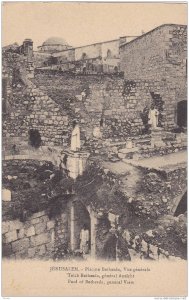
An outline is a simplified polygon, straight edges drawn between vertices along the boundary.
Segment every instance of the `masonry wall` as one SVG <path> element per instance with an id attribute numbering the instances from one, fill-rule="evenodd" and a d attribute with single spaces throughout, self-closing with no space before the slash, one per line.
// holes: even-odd
<path id="1" fill-rule="evenodd" d="M 103 58 L 107 57 L 108 51 L 109 50 L 110 50 L 110 54 L 112 58 L 118 58 L 119 56 L 119 40 L 115 40 L 113 41 L 102 43 L 101 50 L 101 55 Z"/>
<path id="2" fill-rule="evenodd" d="M 47 53 L 34 51 L 33 53 L 34 55 L 34 61 L 35 67 L 43 67 L 48 64 L 49 60 L 51 56 L 51 54 Z"/>
<path id="3" fill-rule="evenodd" d="M 121 70 L 124 71 L 125 78 L 135 80 L 133 79 L 160 80 L 167 79 L 171 77 L 177 78 L 177 76 L 182 77 L 186 77 L 186 67 L 187 45 L 187 27 L 183 25 L 162 25 L 147 33 L 126 44 L 121 46 L 120 48 Z"/>
<path id="4" fill-rule="evenodd" d="M 19 136 L 23 138 L 23 140 L 28 140 L 29 136 L 28 130 L 32 129 L 37 129 L 41 136 L 42 144 L 55 145 L 63 144 L 64 133 L 63 135 L 64 126 L 66 129 L 68 125 L 68 116 L 63 111 L 55 102 L 42 92 L 40 92 L 36 87 L 26 88 L 27 89 L 18 88 L 14 89 L 12 96 L 12 105 L 4 120 L 3 125 L 3 135 L 6 137 Z"/>
<path id="5" fill-rule="evenodd" d="M 170 90 L 164 81 L 131 80 L 127 80 L 116 76 L 69 76 L 61 75 L 37 74 L 34 82 L 39 84 L 40 89 L 45 91 L 52 99 L 65 109 L 70 120 L 74 118 L 78 119 L 84 138 L 91 138 L 94 127 L 100 127 L 103 134 L 103 138 L 123 139 L 129 135 L 135 135 L 143 133 L 144 128 L 143 113 L 145 108 L 149 109 L 151 105 L 154 101 L 153 97 L 158 98 L 161 103 L 161 125 L 166 129 L 175 127 L 175 112 L 174 110 L 175 104 L 174 100 L 176 91 L 174 89 Z M 87 95 L 79 100 L 78 97 L 85 90 Z"/>
<path id="6" fill-rule="evenodd" d="M 154 95 L 161 101 L 161 126 L 168 130 L 174 127 L 176 123 L 175 106 L 176 89 L 170 89 L 164 81 L 128 80 L 114 76 L 76 76 L 76 77 L 60 75 L 37 74 L 34 81 L 35 85 L 26 88 L 22 87 L 16 87 L 12 89 L 11 106 L 3 121 L 3 136 L 7 138 L 16 137 L 20 137 L 27 142 L 29 137 L 28 131 L 31 129 L 37 129 L 41 135 L 42 145 L 59 146 L 66 146 L 70 144 L 72 125 L 73 120 L 77 119 L 80 123 L 82 144 L 86 143 L 88 139 L 93 138 L 93 131 L 95 127 L 99 127 L 102 133 L 102 138 L 105 139 L 109 138 L 113 140 L 124 140 L 128 136 L 143 134 L 145 126 L 143 116 L 145 109 L 149 109 L 154 100 Z M 82 91 L 85 91 L 85 95 L 81 96 Z"/>
<path id="7" fill-rule="evenodd" d="M 159 82 L 160 92 L 165 103 L 165 111 L 167 119 L 168 128 L 174 127 L 177 113 L 177 103 L 180 101 L 187 100 L 187 88 L 186 84 L 187 78 L 186 70 L 187 46 L 187 27 L 180 25 L 163 25 L 120 47 L 120 67 L 123 72 L 124 70 L 124 75 L 127 80 L 140 80 L 157 81 Z M 162 90 L 162 86 L 166 87 L 166 89 Z"/>
<path id="8" fill-rule="evenodd" d="M 77 60 L 81 60 L 83 57 L 81 56 L 85 53 L 86 54 L 86 58 L 95 58 L 101 56 L 101 44 L 99 43 L 100 44 L 95 44 L 86 46 L 82 46 L 82 47 L 75 48 L 75 58 L 76 62 Z"/>
<path id="9" fill-rule="evenodd" d="M 103 123 L 101 129 L 104 135 L 104 138 L 117 136 L 117 138 L 124 137 L 131 133 L 136 134 L 143 126 L 142 121 L 139 116 L 140 106 L 136 112 L 134 108 L 138 106 L 135 97 L 130 97 L 133 95 L 124 95 L 124 80 L 118 77 L 98 76 L 78 76 L 74 77 L 68 76 L 51 76 L 38 74 L 35 79 L 35 83 L 38 83 L 41 90 L 46 90 L 46 93 L 56 102 L 64 108 L 71 119 L 75 118 L 79 121 L 83 138 L 92 138 L 93 129 L 100 126 L 101 120 Z M 82 99 L 77 97 L 85 90 L 86 94 Z M 131 126 L 130 121 L 135 123 L 136 126 Z M 148 99 L 150 102 L 150 97 L 148 94 Z M 139 118 L 134 120 L 135 116 Z"/>
<path id="10" fill-rule="evenodd" d="M 82 143 L 93 137 L 93 131 L 95 127 L 100 127 L 103 139 L 124 139 L 128 136 L 142 134 L 145 126 L 143 118 L 144 109 L 149 109 L 155 98 L 158 98 L 161 103 L 161 125 L 167 130 L 176 127 L 176 115 L 177 101 L 186 100 L 186 95 L 185 58 L 186 27 L 182 26 L 171 26 L 162 26 L 134 40 L 122 47 L 122 62 L 125 73 L 125 79 L 117 76 L 76 76 L 51 73 L 45 73 L 37 74 L 32 84 L 27 77 L 27 68 L 22 67 L 25 58 L 21 55 L 8 53 L 3 59 L 3 66 L 12 82 L 11 89 L 9 89 L 9 109 L 3 119 L 3 136 L 7 138 L 19 137 L 28 142 L 28 129 L 37 129 L 40 133 L 43 145 L 69 145 L 73 120 L 76 119 L 80 122 Z M 19 69 L 21 82 L 14 84 L 12 79 L 14 66 Z M 85 91 L 84 97 L 80 94 Z M 151 50 L 145 49 L 151 47 Z"/>
<path id="11" fill-rule="evenodd" d="M 67 221 L 67 217 L 66 213 L 62 213 L 60 217 L 50 219 L 46 211 L 41 211 L 34 214 L 24 222 L 21 222 L 19 219 L 13 220 L 2 221 L 2 253 L 3 257 L 19 259 L 20 258 L 44 258 L 46 259 L 54 257 L 56 251 L 56 247 L 59 247 L 59 245 L 67 244 L 68 236 Z"/>
<path id="12" fill-rule="evenodd" d="M 58 62 L 61 63 L 61 61 L 74 61 L 75 59 L 75 49 L 73 49 L 75 48 L 64 51 L 56 53 L 53 53 L 52 56 L 58 59 Z"/>

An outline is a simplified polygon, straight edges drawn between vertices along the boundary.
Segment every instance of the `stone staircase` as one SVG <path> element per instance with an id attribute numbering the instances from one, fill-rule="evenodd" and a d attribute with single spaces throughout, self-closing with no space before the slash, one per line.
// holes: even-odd
<path id="1" fill-rule="evenodd" d="M 139 135 L 138 139 L 134 138 L 130 139 L 129 142 L 126 142 L 121 145 L 119 145 L 119 147 L 117 155 L 119 159 L 129 159 L 138 160 L 146 157 L 150 157 L 154 155 L 164 155 L 180 151 L 181 150 L 185 150 L 187 146 L 187 135 L 183 133 L 176 134 L 174 133 L 162 131 L 158 132 L 154 132 L 150 135 L 144 137 L 140 136 Z"/>

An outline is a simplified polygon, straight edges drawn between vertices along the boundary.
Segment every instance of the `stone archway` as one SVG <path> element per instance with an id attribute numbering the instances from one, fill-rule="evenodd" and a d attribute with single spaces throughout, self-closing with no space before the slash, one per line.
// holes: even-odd
<path id="1" fill-rule="evenodd" d="M 90 256 L 94 258 L 96 255 L 96 228 L 98 220 L 96 215 L 94 211 L 92 210 L 90 206 L 86 206 L 81 202 L 83 201 L 77 201 L 77 200 L 71 203 L 70 212 L 70 247 L 72 251 L 74 251 L 79 250 L 80 246 L 80 233 L 82 228 L 84 224 L 86 224 L 89 230 L 89 252 Z"/>
<path id="2" fill-rule="evenodd" d="M 177 215 L 184 214 L 187 210 L 187 191 L 186 191 L 181 198 L 175 210 L 174 215 L 175 216 L 179 216 Z"/>
<path id="3" fill-rule="evenodd" d="M 187 211 L 187 188 L 186 188 L 183 193 L 175 198 L 174 201 L 171 211 L 174 216 L 179 216 L 177 215 L 182 214 Z"/>
<path id="4" fill-rule="evenodd" d="M 91 249 L 91 220 L 90 215 L 87 209 L 83 204 L 81 201 L 76 201 L 72 203 L 70 213 L 70 238 L 71 250 L 74 251 L 81 249 L 80 248 L 80 234 L 81 230 L 85 224 L 89 231 L 89 252 Z"/>

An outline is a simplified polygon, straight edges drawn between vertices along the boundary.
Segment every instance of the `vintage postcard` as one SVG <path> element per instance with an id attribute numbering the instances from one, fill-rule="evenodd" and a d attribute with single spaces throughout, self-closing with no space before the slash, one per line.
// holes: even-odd
<path id="1" fill-rule="evenodd" d="M 144 3 L 42 2 L 5 2 L 2 6 L 2 202 L 2 296 L 126 296 L 187 297 L 187 64 L 187 3 L 181 2 Z"/>

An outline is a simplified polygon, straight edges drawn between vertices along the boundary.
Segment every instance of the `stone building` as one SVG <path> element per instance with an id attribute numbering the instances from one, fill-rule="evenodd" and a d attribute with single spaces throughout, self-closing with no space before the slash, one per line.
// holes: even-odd
<path id="1" fill-rule="evenodd" d="M 42 45 L 38 47 L 38 51 L 43 52 L 51 53 L 63 51 L 72 48 L 72 46 L 68 45 L 68 44 L 64 39 L 57 37 L 51 37 L 44 41 Z"/>
<path id="2" fill-rule="evenodd" d="M 65 41 L 59 38 L 50 38 L 42 44 L 44 45 L 38 47 L 38 51 L 35 52 L 35 57 L 41 56 L 42 59 L 41 53 L 47 53 L 52 55 L 50 64 L 56 69 L 68 70 L 73 69 L 77 72 L 82 73 L 89 72 L 87 73 L 108 72 L 117 72 L 119 68 L 119 48 L 122 43 L 128 42 L 136 38 L 132 36 L 125 36 L 118 39 L 77 47 L 72 47 L 68 45 Z M 42 62 L 41 67 L 47 65 L 46 62 L 40 61 Z"/>
<path id="3" fill-rule="evenodd" d="M 136 86 L 132 96 L 138 102 L 147 102 L 148 94 L 151 93 L 152 97 L 155 101 L 162 101 L 163 106 L 161 109 L 164 128 L 171 129 L 178 126 L 186 127 L 187 123 L 187 26 L 183 25 L 170 24 L 166 24 L 160 26 L 128 43 L 120 45 L 120 65 L 126 79 Z"/>
<path id="4" fill-rule="evenodd" d="M 15 44 L 3 49 L 2 63 L 3 120 L 2 124 L 3 138 L 4 174 L 3 188 L 11 192 L 11 197 L 3 199 L 3 255 L 14 258 L 53 257 L 58 248 L 58 254 L 62 253 L 62 246 L 73 252 L 78 250 L 80 231 L 85 221 L 90 231 L 90 250 L 92 256 L 107 258 L 109 245 L 113 245 L 112 256 L 114 260 L 123 255 L 118 254 L 118 244 L 122 243 L 122 251 L 128 243 L 135 252 L 135 236 L 130 239 L 125 238 L 126 243 L 116 237 L 118 226 L 127 236 L 127 229 L 132 230 L 134 225 L 138 232 L 141 222 L 152 222 L 169 215 L 171 222 L 177 222 L 179 232 L 184 254 L 186 237 L 184 229 L 185 215 L 175 220 L 173 215 L 178 216 L 178 204 L 182 201 L 186 202 L 186 166 L 181 159 L 180 166 L 176 161 L 152 168 L 140 164 L 140 158 L 167 154 L 187 149 L 186 137 L 184 133 L 172 132 L 186 126 L 186 121 L 183 117 L 183 107 L 186 101 L 186 26 L 176 25 L 163 25 L 127 43 L 123 39 L 50 53 L 58 44 L 44 45 L 44 51 L 33 52 L 32 41 L 27 38 L 21 47 Z M 71 179 L 75 182 L 70 192 L 67 188 L 70 175 L 64 178 L 60 177 L 60 160 L 69 148 L 72 129 L 72 124 L 75 119 L 79 124 L 81 135 L 81 153 L 89 152 L 91 156 L 86 163 L 86 175 L 79 177 L 74 168 L 65 167 L 67 174 L 74 173 Z M 163 249 L 166 240 L 170 253 L 173 253 L 167 237 L 172 238 L 172 233 L 161 222 L 154 237 L 152 231 L 147 234 L 145 225 L 141 230 L 141 237 L 146 250 L 149 240 L 154 251 L 153 257 L 157 257 L 157 236 Z M 152 131 L 146 131 L 148 111 L 153 103 L 158 107 L 160 114 L 158 136 Z M 24 220 L 19 220 L 17 206 L 20 196 L 31 209 L 31 215 Z M 53 197 L 49 207 L 49 187 L 53 184 L 52 190 L 58 188 L 59 202 Z M 54 71 L 53 67 L 59 67 L 69 70 L 71 66 L 78 69 L 82 74 Z M 111 67 L 115 71 L 114 59 L 119 64 L 124 77 L 119 74 L 111 74 Z M 70 201 L 61 210 L 59 205 L 66 196 Z M 48 215 L 52 208 L 58 210 L 59 216 Z M 11 212 L 11 220 L 6 215 L 9 208 Z M 44 204 L 44 199 L 47 206 L 38 207 L 39 203 Z M 53 183 L 58 168 L 57 182 Z M 49 161 L 55 166 L 50 168 Z M 166 233 L 165 240 L 160 239 Z M 94 166 L 90 170 L 90 163 Z M 185 208 L 180 213 L 185 213 Z"/>

